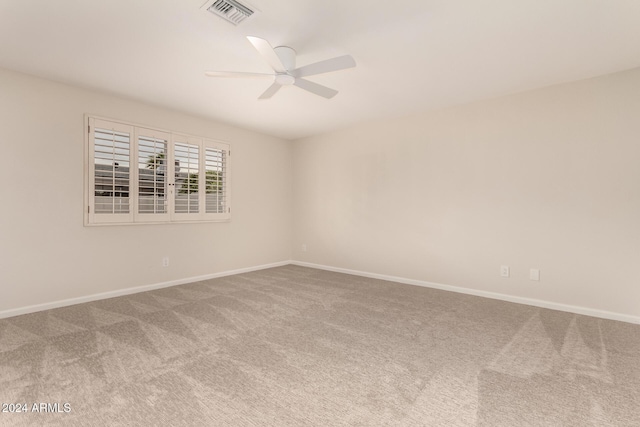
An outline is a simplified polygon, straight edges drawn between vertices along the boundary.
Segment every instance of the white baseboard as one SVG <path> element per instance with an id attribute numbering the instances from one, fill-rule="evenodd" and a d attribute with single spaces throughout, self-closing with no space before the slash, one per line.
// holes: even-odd
<path id="1" fill-rule="evenodd" d="M 288 260 L 269 264 L 249 267 L 159 283 L 117 290 L 19 308 L 0 311 L 0 319 L 56 308 L 147 291 L 221 277 L 293 264 L 294 265 L 372 278 L 406 284 L 431 288 L 483 297 L 561 311 L 636 324 L 640 324 L 640 317 L 601 310 L 552 302 L 541 300 L 467 288 L 393 276 L 329 266 L 293 260 Z"/>
<path id="2" fill-rule="evenodd" d="M 541 300 L 498 293 L 442 284 L 387 275 L 360 271 L 292 260 L 290 264 L 301 266 L 342 273 L 418 286 L 426 287 L 489 298 L 533 306 L 584 315 L 636 324 L 640 324 L 640 317 L 618 313 L 564 304 Z"/>
<path id="3" fill-rule="evenodd" d="M 178 285 L 216 278 L 243 273 L 276 267 L 290 265 L 290 260 L 227 271 L 165 282 L 123 289 L 100 293 L 79 297 L 35 305 L 28 306 L 20 308 L 0 311 L 0 319 L 51 309 L 104 299 L 153 290 Z"/>

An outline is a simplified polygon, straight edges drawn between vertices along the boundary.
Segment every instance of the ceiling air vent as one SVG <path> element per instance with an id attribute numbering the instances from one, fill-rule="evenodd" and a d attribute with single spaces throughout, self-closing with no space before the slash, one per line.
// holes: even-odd
<path id="1" fill-rule="evenodd" d="M 213 1 L 208 1 L 204 6 L 208 11 L 219 16 L 235 25 L 237 25 L 254 14 L 255 10 L 254 8 L 234 0 L 215 0 Z"/>

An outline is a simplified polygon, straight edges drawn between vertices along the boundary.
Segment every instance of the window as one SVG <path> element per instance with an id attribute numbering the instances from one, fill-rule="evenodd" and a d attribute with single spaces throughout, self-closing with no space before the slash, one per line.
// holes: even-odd
<path id="1" fill-rule="evenodd" d="M 230 220 L 229 163 L 230 150 L 228 144 L 212 140 L 92 117 L 87 117 L 87 181 L 85 220 L 86 225 L 213 221 Z"/>

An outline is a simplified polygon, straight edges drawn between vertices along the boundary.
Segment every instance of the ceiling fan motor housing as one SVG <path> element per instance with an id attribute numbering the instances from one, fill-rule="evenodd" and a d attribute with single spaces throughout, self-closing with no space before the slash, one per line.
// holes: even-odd
<path id="1" fill-rule="evenodd" d="M 275 77 L 275 82 L 276 82 L 281 85 L 293 85 L 295 82 L 295 77 L 289 74 L 283 73 L 277 73 Z"/>

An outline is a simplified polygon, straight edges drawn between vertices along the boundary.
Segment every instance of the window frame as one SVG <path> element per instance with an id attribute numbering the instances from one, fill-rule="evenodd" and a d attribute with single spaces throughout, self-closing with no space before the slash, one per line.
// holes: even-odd
<path id="1" fill-rule="evenodd" d="M 186 223 L 227 222 L 231 220 L 231 155 L 230 144 L 225 141 L 166 130 L 120 120 L 85 114 L 84 126 L 84 226 Z M 96 213 L 95 198 L 96 175 L 95 168 L 95 128 L 125 133 L 129 134 L 129 189 L 128 193 L 129 213 Z M 166 213 L 139 213 L 140 201 L 139 136 L 163 139 L 167 141 L 165 160 L 166 166 L 164 173 L 166 202 Z M 175 143 L 190 143 L 198 146 L 198 189 L 206 189 L 198 192 L 198 213 L 184 213 L 176 212 L 176 196 L 179 191 L 176 184 L 175 159 Z M 221 157 L 224 161 L 222 165 L 222 187 L 220 191 L 223 196 L 223 212 L 207 212 L 207 193 L 206 160 L 207 148 L 221 151 Z M 154 177 L 154 188 L 156 188 L 156 181 Z"/>

